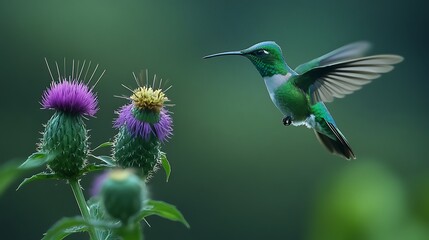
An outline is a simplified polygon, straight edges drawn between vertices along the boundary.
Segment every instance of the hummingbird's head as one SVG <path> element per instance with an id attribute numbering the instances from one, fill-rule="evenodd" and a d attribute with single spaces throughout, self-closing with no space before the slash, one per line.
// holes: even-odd
<path id="1" fill-rule="evenodd" d="M 278 74 L 282 74 L 284 75 L 288 73 L 286 64 L 283 56 L 282 51 L 279 45 L 272 41 L 264 41 L 256 44 L 250 47 L 240 51 L 235 51 L 219 53 L 206 56 L 203 58 L 208 58 L 227 55 L 239 55 L 247 57 L 254 65 L 260 73 L 262 77 L 271 76 Z"/>

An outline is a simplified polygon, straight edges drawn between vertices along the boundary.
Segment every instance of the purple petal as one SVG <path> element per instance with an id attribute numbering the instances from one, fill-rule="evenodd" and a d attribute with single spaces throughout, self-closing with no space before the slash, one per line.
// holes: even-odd
<path id="1" fill-rule="evenodd" d="M 48 109 L 53 109 L 64 112 L 74 114 L 79 114 L 83 115 L 94 116 L 98 110 L 97 105 L 98 104 L 97 99 L 95 95 L 87 85 L 82 82 L 76 81 L 75 80 L 69 81 L 65 79 L 58 82 L 52 82 L 50 87 L 43 93 L 42 100 L 42 104 L 43 108 Z"/>
<path id="2" fill-rule="evenodd" d="M 90 189 L 90 192 L 91 196 L 95 196 L 99 194 L 101 190 L 101 187 L 104 181 L 107 177 L 109 172 L 107 171 L 104 172 L 96 176 L 92 183 L 92 185 Z"/>
<path id="3" fill-rule="evenodd" d="M 141 121 L 135 118 L 132 112 L 133 104 L 129 104 L 120 108 L 118 112 L 118 118 L 115 120 L 114 125 L 115 128 L 119 128 L 125 125 L 130 132 L 135 136 L 139 136 L 144 139 L 148 140 L 153 133 L 160 141 L 164 141 L 171 137 L 173 128 L 172 127 L 172 119 L 167 110 L 162 108 L 160 112 L 160 118 L 159 122 L 155 123 L 149 123 Z"/>

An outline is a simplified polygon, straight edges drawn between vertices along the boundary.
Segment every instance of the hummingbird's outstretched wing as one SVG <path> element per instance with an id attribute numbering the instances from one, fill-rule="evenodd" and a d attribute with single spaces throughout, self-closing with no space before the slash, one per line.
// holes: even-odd
<path id="1" fill-rule="evenodd" d="M 381 73 L 389 72 L 393 69 L 392 65 L 401 62 L 403 58 L 397 55 L 378 55 L 354 58 L 350 59 L 350 57 L 355 57 L 361 55 L 368 46 L 362 43 L 355 43 L 343 47 L 300 66 L 295 71 L 300 75 L 293 79 L 295 85 L 310 94 L 313 103 L 320 102 L 331 102 L 335 98 L 341 98 L 348 94 L 350 94 L 359 89 L 364 85 L 381 76 Z"/>
<path id="2" fill-rule="evenodd" d="M 369 42 L 361 41 L 362 42 L 357 42 L 346 45 L 330 52 L 322 56 L 300 65 L 294 70 L 296 73 L 301 74 L 316 67 L 328 65 L 333 63 L 342 61 L 354 58 L 362 57 L 369 50 L 371 46 Z"/>

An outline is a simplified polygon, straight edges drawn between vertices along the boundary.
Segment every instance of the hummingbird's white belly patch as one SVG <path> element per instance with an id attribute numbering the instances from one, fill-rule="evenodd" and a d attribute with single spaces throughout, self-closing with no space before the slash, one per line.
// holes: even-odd
<path id="1" fill-rule="evenodd" d="M 318 129 L 315 127 L 320 127 L 318 123 L 317 123 L 315 119 L 315 115 L 313 114 L 312 114 L 305 119 L 307 120 L 301 121 L 292 121 L 292 125 L 295 126 L 299 126 L 303 125 L 307 127 L 308 128 L 313 128 Z"/>
<path id="2" fill-rule="evenodd" d="M 285 74 L 287 75 L 276 74 L 270 77 L 265 77 L 263 78 L 268 91 L 271 94 L 269 95 L 273 95 L 275 90 L 281 85 L 287 82 L 291 76 L 293 74 L 289 73 Z"/>

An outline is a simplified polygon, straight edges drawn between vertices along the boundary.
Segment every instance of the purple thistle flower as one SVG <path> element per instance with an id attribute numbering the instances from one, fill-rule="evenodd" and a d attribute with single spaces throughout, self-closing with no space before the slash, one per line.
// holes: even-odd
<path id="1" fill-rule="evenodd" d="M 169 112 L 165 106 L 171 106 L 165 93 L 171 86 L 164 90 L 161 87 L 161 80 L 158 88 L 155 88 L 155 84 L 156 74 L 152 84 L 147 81 L 144 85 L 139 83 L 139 80 L 135 77 L 138 87 L 136 90 L 125 87 L 133 93 L 130 97 L 124 97 L 132 102 L 122 107 L 116 112 L 119 116 L 114 120 L 114 125 L 119 131 L 115 138 L 114 144 L 113 155 L 117 162 L 118 166 L 125 168 L 131 168 L 138 171 L 138 175 L 147 180 L 156 170 L 158 165 L 161 164 L 161 158 L 163 154 L 161 151 L 161 143 L 171 137 L 172 133 L 172 119 Z"/>
<path id="2" fill-rule="evenodd" d="M 52 82 L 50 87 L 44 93 L 42 99 L 42 103 L 43 108 L 48 109 L 54 109 L 58 111 L 69 113 L 75 115 L 83 115 L 94 116 L 98 110 L 97 105 L 98 104 L 96 95 L 92 91 L 85 83 L 78 81 L 64 79 L 58 82 Z"/>
<path id="3" fill-rule="evenodd" d="M 119 128 L 125 125 L 130 133 L 135 137 L 139 136 L 147 141 L 150 137 L 152 133 L 162 142 L 166 140 L 171 137 L 173 128 L 172 127 L 172 119 L 169 113 L 166 109 L 162 108 L 159 113 L 159 121 L 155 123 L 150 123 L 142 121 L 138 119 L 134 116 L 133 111 L 134 105 L 131 103 L 120 108 L 118 112 L 118 118 L 115 120 L 114 125 L 115 128 Z"/>

